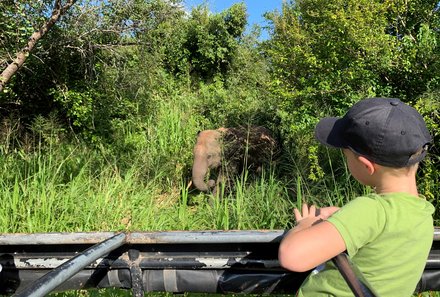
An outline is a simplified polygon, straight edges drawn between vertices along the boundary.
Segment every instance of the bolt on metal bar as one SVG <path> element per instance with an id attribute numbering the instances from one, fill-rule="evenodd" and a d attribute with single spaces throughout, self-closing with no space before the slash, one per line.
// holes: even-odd
<path id="1" fill-rule="evenodd" d="M 24 289 L 24 290 L 13 295 L 15 297 L 37 297 L 44 296 L 49 293 L 57 287 L 77 273 L 85 267 L 97 259 L 109 253 L 113 250 L 121 246 L 125 243 L 126 236 L 123 232 L 108 239 L 89 248 L 80 254 L 74 257 L 46 274 L 29 286 Z"/>

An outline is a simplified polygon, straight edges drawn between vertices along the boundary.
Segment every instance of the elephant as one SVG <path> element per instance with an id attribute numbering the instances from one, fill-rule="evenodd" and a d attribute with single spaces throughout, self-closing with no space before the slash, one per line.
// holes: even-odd
<path id="1" fill-rule="evenodd" d="M 199 190 L 203 192 L 211 191 L 214 195 L 220 182 L 224 181 L 227 177 L 238 173 L 245 169 L 256 172 L 261 171 L 261 166 L 265 163 L 270 162 L 278 152 L 278 143 L 272 135 L 270 130 L 262 126 L 251 126 L 249 127 L 227 128 L 222 127 L 214 130 L 205 130 L 198 133 L 197 140 L 193 150 L 194 160 L 192 170 L 192 184 Z M 205 180 L 209 172 L 218 175 L 216 180 L 209 178 L 207 182 Z"/>

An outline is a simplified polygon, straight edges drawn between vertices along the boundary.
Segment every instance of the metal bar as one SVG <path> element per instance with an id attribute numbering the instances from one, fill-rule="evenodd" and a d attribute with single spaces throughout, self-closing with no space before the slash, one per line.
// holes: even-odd
<path id="1" fill-rule="evenodd" d="M 49 293 L 64 282 L 95 260 L 107 254 L 116 248 L 122 246 L 125 242 L 126 236 L 124 233 L 120 233 L 104 241 L 89 248 L 82 253 L 76 256 L 49 272 L 39 279 L 33 284 L 27 287 L 22 291 L 12 296 L 21 297 L 33 296 L 37 297 L 44 296 Z"/>
<path id="2" fill-rule="evenodd" d="M 140 267 L 139 266 L 139 251 L 137 250 L 131 249 L 128 252 L 128 254 L 130 265 L 131 286 L 132 288 L 133 297 L 140 297 L 144 296 L 144 290 L 142 280 L 142 271 Z"/>
<path id="3" fill-rule="evenodd" d="M 440 241 L 440 226 L 436 226 L 435 228 L 434 226 L 434 241 Z"/>
<path id="4" fill-rule="evenodd" d="M 160 252 L 152 255 L 146 253 L 142 253 L 139 259 L 138 264 L 141 269 L 198 269 L 202 270 L 219 269 L 224 269 L 238 267 L 263 268 L 268 270 L 281 268 L 277 259 L 248 259 L 240 253 L 232 253 L 228 256 L 211 254 L 201 255 L 193 255 L 189 251 L 187 255 L 173 256 L 164 255 Z M 64 258 L 52 258 L 44 254 L 37 256 L 25 256 L 17 255 L 17 259 L 9 259 L 9 265 L 5 263 L 4 267 L 0 262 L 0 269 L 7 269 L 11 267 L 18 270 L 33 270 L 54 269 L 71 259 L 74 256 L 67 256 Z M 126 259 L 122 258 L 113 259 L 99 258 L 88 265 L 84 268 L 91 269 L 105 269 L 111 267 L 115 269 L 130 269 L 130 264 Z M 440 270 L 440 259 L 432 252 L 426 262 L 426 269 L 431 269 Z"/>
<path id="5" fill-rule="evenodd" d="M 0 234 L 0 246 L 17 245 L 48 245 L 53 244 L 57 245 L 66 244 L 92 244 L 99 243 L 117 234 L 118 233 L 112 232 L 81 232 L 75 233 L 53 232 L 48 233 L 22 233 Z"/>
<path id="6" fill-rule="evenodd" d="M 171 231 L 149 232 L 135 232 L 127 233 L 126 243 L 131 244 L 145 244 L 152 243 L 156 244 L 163 243 L 189 244 L 200 243 L 246 243 L 279 242 L 281 238 L 284 234 L 286 230 L 243 230 L 222 231 Z M 15 245 L 37 245 L 46 244 L 44 245 L 54 244 L 58 245 L 63 244 L 91 244 L 98 243 L 117 234 L 113 232 L 83 232 L 81 233 L 33 233 L 25 234 L 21 233 L 7 234 L 0 234 L 0 246 Z"/>
<path id="7" fill-rule="evenodd" d="M 203 243 L 203 244 L 216 243 L 256 243 L 279 242 L 286 231 L 282 230 L 232 230 L 230 231 L 180 231 L 158 232 L 134 232 L 129 234 L 127 239 L 130 244 L 139 244 L 152 243 L 156 244 L 161 243 L 186 244 Z"/>
<path id="8" fill-rule="evenodd" d="M 134 265 L 130 267 L 130 271 L 132 287 L 132 296 L 135 297 L 140 297 L 144 296 L 144 292 L 142 278 L 142 271 L 139 266 L 138 267 L 135 263 Z"/>
<path id="9" fill-rule="evenodd" d="M 165 243 L 193 244 L 197 243 L 254 243 L 279 242 L 287 230 L 232 230 L 230 231 L 181 231 L 135 232 L 127 233 L 126 243 L 130 244 Z M 28 233 L 0 234 L 0 246 L 17 245 L 47 245 L 54 244 L 58 245 L 65 244 L 93 244 L 101 242 L 115 235 L 115 232 L 81 232 L 79 233 Z M 440 241 L 440 225 L 434 228 L 433 237 L 434 241 Z"/>
<path id="10" fill-rule="evenodd" d="M 219 284 L 217 288 L 213 280 L 209 287 L 209 292 L 223 291 L 243 292 L 251 287 L 246 285 L 250 279 L 255 279 L 252 283 L 259 286 L 269 280 L 280 281 L 286 276 L 298 276 L 284 270 L 279 266 L 277 255 L 279 241 L 285 235 L 285 230 L 235 230 L 233 231 L 178 231 L 136 232 L 119 235 L 124 237 L 123 243 L 108 250 L 118 249 L 108 255 L 90 258 L 88 263 L 80 271 L 69 278 L 64 277 L 66 267 L 56 278 L 63 276 L 65 280 L 63 284 L 56 287 L 52 291 L 99 287 L 111 287 L 132 288 L 134 294 L 142 289 L 146 291 L 165 291 L 170 288 L 177 286 L 174 291 L 203 292 L 208 289 L 204 282 L 208 282 L 214 274 Z M 35 283 L 43 278 L 48 269 L 59 270 L 83 252 L 117 236 L 114 232 L 88 232 L 83 233 L 44 233 L 22 234 L 0 234 L 0 295 L 22 294 L 32 284 L 32 293 L 36 290 Z M 440 270 L 440 227 L 436 227 L 433 236 L 434 242 L 425 269 Z M 440 289 L 440 284 L 433 284 L 431 278 L 429 286 Z M 284 282 L 274 292 L 284 290 Z M 17 296 L 42 296 L 40 295 L 14 295 Z M 137 280 L 141 276 L 142 284 Z"/>
<path id="11" fill-rule="evenodd" d="M 242 253 L 238 252 L 227 255 L 220 255 L 210 254 L 202 255 L 186 254 L 170 256 L 159 252 L 154 254 L 142 253 L 137 261 L 138 265 L 141 269 L 222 269 L 236 267 L 262 267 L 266 269 L 272 269 L 280 267 L 277 259 L 248 259 Z M 10 260 L 12 266 L 16 269 L 22 270 L 47 269 L 54 269 L 66 262 L 74 256 L 65 256 L 65 258 L 52 258 L 43 254 L 39 256 L 23 256 L 17 255 L 17 259 Z M 130 268 L 130 262 L 123 258 L 113 259 L 100 258 L 88 264 L 85 268 L 90 269 L 96 269 L 107 268 L 111 266 L 116 269 Z M 430 267 L 439 267 L 437 266 L 431 265 Z"/>
<path id="12" fill-rule="evenodd" d="M 355 270 L 350 261 L 346 253 L 341 253 L 333 258 L 332 261 L 337 268 L 348 285 L 353 293 L 355 297 L 377 297 L 377 295 L 373 293 L 367 285 L 367 282 L 359 272 Z"/>

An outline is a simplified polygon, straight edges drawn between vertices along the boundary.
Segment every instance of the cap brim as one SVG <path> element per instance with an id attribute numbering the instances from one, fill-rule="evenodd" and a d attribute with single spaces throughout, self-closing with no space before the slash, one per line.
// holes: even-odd
<path id="1" fill-rule="evenodd" d="M 346 148 L 347 144 L 343 138 L 343 133 L 345 129 L 346 124 L 343 118 L 331 117 L 322 118 L 318 123 L 315 128 L 315 138 L 321 143 L 328 146 L 336 148 Z"/>

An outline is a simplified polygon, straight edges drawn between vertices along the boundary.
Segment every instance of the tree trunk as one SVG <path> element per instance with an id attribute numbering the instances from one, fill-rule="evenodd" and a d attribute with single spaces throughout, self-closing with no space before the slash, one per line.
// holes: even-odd
<path id="1" fill-rule="evenodd" d="M 51 28 L 60 18 L 77 0 L 68 0 L 63 7 L 60 0 L 55 0 L 54 8 L 53 8 L 51 17 L 48 20 L 39 30 L 34 32 L 29 39 L 27 44 L 22 50 L 18 52 L 14 61 L 8 65 L 4 71 L 0 75 L 0 92 L 2 92 L 5 86 L 11 78 L 19 69 L 25 62 L 29 54 L 38 42 Z"/>

